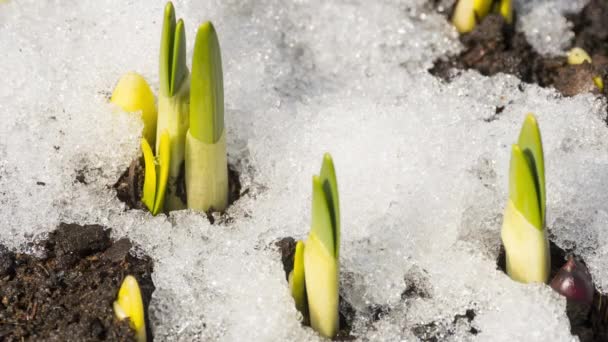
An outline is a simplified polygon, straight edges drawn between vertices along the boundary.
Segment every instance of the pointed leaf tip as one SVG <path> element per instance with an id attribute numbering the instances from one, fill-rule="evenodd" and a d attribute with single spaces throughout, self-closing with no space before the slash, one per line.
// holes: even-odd
<path id="1" fill-rule="evenodd" d="M 319 176 L 315 175 L 313 176 L 312 207 L 312 214 L 311 235 L 314 234 L 324 246 L 329 254 L 333 256 L 335 255 L 335 234 L 333 228 L 332 219 L 322 180 Z"/>
<path id="2" fill-rule="evenodd" d="M 172 62 L 170 82 L 170 92 L 171 96 L 177 94 L 181 85 L 188 73 L 186 62 L 186 40 L 184 23 L 182 19 L 179 19 L 175 28 L 172 57 Z"/>
<path id="3" fill-rule="evenodd" d="M 161 94 L 169 96 L 171 92 L 171 68 L 173 64 L 172 60 L 174 35 L 176 24 L 176 20 L 174 8 L 172 2 L 169 1 L 165 6 L 163 20 L 163 24 L 161 34 L 161 39 L 159 59 L 159 90 Z"/>
<path id="4" fill-rule="evenodd" d="M 332 226 L 335 256 L 339 257 L 340 233 L 340 221 L 339 198 L 337 181 L 333 159 L 329 153 L 325 153 L 323 159 L 320 175 L 321 180 L 328 207 L 330 211 Z"/>
<path id="5" fill-rule="evenodd" d="M 539 207 L 537 187 L 535 181 L 533 172 L 530 163 L 530 157 L 522 150 L 518 144 L 514 144 L 512 147 L 511 161 L 509 175 L 509 198 L 520 213 L 533 225 L 539 230 L 543 229 L 541 210 Z"/>
<path id="6" fill-rule="evenodd" d="M 137 280 L 132 275 L 127 275 L 123 281 L 118 292 L 117 298 L 113 305 L 115 314 L 119 320 L 126 318 L 129 318 L 129 323 L 132 329 L 135 330 L 138 342 L 146 342 L 146 335 L 144 309 L 141 293 Z"/>
<path id="7" fill-rule="evenodd" d="M 528 158 L 536 188 L 542 223 L 544 224 L 546 205 L 545 174 L 543 147 L 542 144 L 542 139 L 538 123 L 535 116 L 530 112 L 526 117 L 522 126 L 518 141 L 518 145 Z"/>
<path id="8" fill-rule="evenodd" d="M 168 18 L 175 17 L 174 5 L 173 5 L 172 1 L 167 1 L 166 6 L 165 4 L 164 12 L 165 18 Z"/>
<path id="9" fill-rule="evenodd" d="M 211 22 L 207 22 L 199 26 L 196 37 L 192 65 L 190 100 L 190 133 L 197 139 L 210 144 L 216 143 L 220 138 L 224 130 L 224 96 L 221 51 L 217 34 Z"/>
<path id="10" fill-rule="evenodd" d="M 184 24 L 182 18 L 176 23 L 175 11 L 172 3 L 168 2 L 165 8 L 161 38 L 159 64 L 159 70 L 160 94 L 169 97 L 174 96 L 179 90 L 188 73 L 186 62 L 186 42 Z"/>

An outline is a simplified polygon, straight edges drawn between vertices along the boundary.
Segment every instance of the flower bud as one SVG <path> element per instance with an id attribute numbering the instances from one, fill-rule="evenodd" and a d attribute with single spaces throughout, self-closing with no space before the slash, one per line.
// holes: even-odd
<path id="1" fill-rule="evenodd" d="M 559 271 L 553 280 L 551 281 L 550 286 L 557 292 L 564 296 L 568 299 L 588 304 L 591 304 L 593 299 L 594 291 L 593 283 L 590 275 L 585 265 L 577 261 L 570 255 L 567 262 Z"/>

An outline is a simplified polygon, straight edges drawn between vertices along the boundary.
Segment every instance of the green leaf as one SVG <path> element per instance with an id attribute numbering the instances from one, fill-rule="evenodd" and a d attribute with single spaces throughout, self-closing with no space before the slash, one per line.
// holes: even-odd
<path id="1" fill-rule="evenodd" d="M 169 134 L 166 129 L 161 136 L 160 141 L 158 155 L 158 160 L 159 164 L 157 172 L 157 185 L 156 187 L 157 191 L 155 199 L 154 209 L 151 214 L 156 215 L 163 209 L 165 196 L 169 174 L 170 162 L 170 141 Z"/>
<path id="2" fill-rule="evenodd" d="M 312 205 L 312 215 L 311 234 L 315 234 L 327 250 L 330 255 L 334 256 L 336 255 L 335 244 L 335 233 L 333 227 L 330 207 L 329 206 L 321 178 L 315 175 L 313 178 Z"/>
<path id="3" fill-rule="evenodd" d="M 540 208 L 541 222 L 544 223 L 545 217 L 546 201 L 545 184 L 544 163 L 544 159 L 541 135 L 536 119 L 533 114 L 528 114 L 525 119 L 522 127 L 518 141 L 518 145 L 527 157 L 533 174 L 536 190 L 538 196 L 537 200 Z"/>
<path id="4" fill-rule="evenodd" d="M 294 299 L 297 308 L 302 314 L 306 321 L 307 313 L 307 306 L 306 289 L 305 280 L 304 257 L 304 245 L 303 241 L 298 241 L 296 247 L 294 259 L 294 267 L 292 271 L 289 275 L 289 283 L 292 295 Z"/>
<path id="5" fill-rule="evenodd" d="M 496 2 L 495 0 L 493 12 L 501 15 L 509 25 L 513 23 L 513 16 L 512 1 L 510 0 L 497 0 Z"/>
<path id="6" fill-rule="evenodd" d="M 152 150 L 149 144 L 145 138 L 141 138 L 141 147 L 144 158 L 145 167 L 144 168 L 144 183 L 143 188 L 142 201 L 151 212 L 153 212 L 155 202 L 156 188 L 156 168 L 153 155 Z"/>
<path id="7" fill-rule="evenodd" d="M 543 230 L 543 220 L 541 210 L 539 204 L 537 187 L 534 173 L 532 167 L 530 153 L 526 154 L 517 144 L 513 144 L 512 150 L 509 177 L 509 197 L 518 211 L 534 226 L 539 230 Z"/>
<path id="8" fill-rule="evenodd" d="M 330 154 L 326 153 L 323 159 L 320 176 L 313 176 L 313 194 L 312 217 L 312 223 L 311 232 L 315 233 L 326 247 L 331 255 L 338 259 L 339 253 L 340 231 L 340 221 L 339 202 L 337 182 L 333 161 Z"/>
<path id="9" fill-rule="evenodd" d="M 165 7 L 163 25 L 161 35 L 160 55 L 159 64 L 159 81 L 160 93 L 167 96 L 171 96 L 171 71 L 173 50 L 174 35 L 176 24 L 176 20 L 174 8 L 172 2 L 168 1 Z"/>
<path id="10" fill-rule="evenodd" d="M 320 173 L 320 177 L 330 213 L 332 225 L 333 236 L 335 256 L 339 257 L 340 233 L 340 220 L 339 201 L 337 181 L 333 161 L 331 156 L 329 153 L 325 153 Z"/>
<path id="11" fill-rule="evenodd" d="M 477 20 L 481 21 L 482 19 L 486 17 L 492 8 L 492 6 L 493 0 L 474 0 L 474 4 L 473 6 L 474 10 Z"/>
<path id="12" fill-rule="evenodd" d="M 170 97 L 174 96 L 179 90 L 188 73 L 186 62 L 186 40 L 183 20 L 181 19 L 176 23 L 175 11 L 172 2 L 166 2 L 161 39 L 159 66 L 160 94 Z"/>
<path id="13" fill-rule="evenodd" d="M 190 133 L 197 139 L 210 144 L 216 143 L 220 138 L 224 130 L 224 107 L 222 67 L 220 46 L 216 32 L 213 26 L 209 21 L 199 27 L 196 38 L 193 56 L 190 92 Z"/>
<path id="14" fill-rule="evenodd" d="M 178 92 L 182 82 L 186 79 L 188 72 L 186 61 L 186 39 L 183 19 L 179 19 L 176 26 L 175 31 L 172 57 L 171 82 L 171 96 L 174 96 Z"/>

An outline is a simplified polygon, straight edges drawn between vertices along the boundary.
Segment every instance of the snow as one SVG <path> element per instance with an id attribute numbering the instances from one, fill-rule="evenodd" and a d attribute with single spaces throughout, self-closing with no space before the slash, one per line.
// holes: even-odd
<path id="1" fill-rule="evenodd" d="M 218 30 L 223 54 L 229 160 L 238 167 L 247 194 L 227 210 L 230 218 L 212 226 L 204 215 L 186 210 L 156 217 L 142 211 L 126 211 L 110 187 L 138 153 L 141 122 L 136 116 L 118 112 L 106 100 L 121 74 L 133 70 L 143 74 L 158 90 L 157 62 L 163 1 L 10 1 L 0 4 L 0 72 L 5 80 L 0 92 L 0 241 L 14 248 L 26 248 L 24 243 L 53 229 L 59 222 L 98 223 L 113 228 L 114 237 L 127 236 L 156 261 L 153 279 L 156 287 L 150 309 L 156 341 L 320 341 L 312 329 L 300 326 L 274 242 L 283 237 L 305 238 L 310 220 L 311 175 L 318 172 L 323 152 L 332 152 L 337 171 L 342 213 L 341 278 L 344 296 L 357 312 L 351 333 L 362 341 L 414 341 L 413 328 L 435 322 L 444 341 L 572 341 L 564 301 L 546 285 L 523 285 L 514 282 L 496 268 L 502 212 L 505 205 L 510 145 L 516 140 L 525 113 L 536 112 L 544 141 L 547 185 L 547 226 L 557 244 L 584 256 L 597 285 L 608 292 L 608 208 L 608 154 L 608 130 L 604 122 L 606 104 L 589 94 L 564 99 L 553 90 L 524 84 L 510 75 L 485 76 L 465 71 L 449 85 L 425 72 L 435 58 L 461 49 L 455 30 L 425 1 L 256 1 L 191 1 L 175 3 L 177 14 L 185 19 L 190 57 L 197 25 L 210 18 Z M 563 53 L 563 41 L 541 37 L 558 37 L 565 27 L 538 19 L 522 20 L 523 29 L 530 29 L 547 52 Z M 549 2 L 531 2 L 520 6 L 524 18 L 541 18 L 541 14 L 560 16 L 571 1 L 559 0 L 555 10 L 544 12 Z M 411 286 L 424 289 L 429 296 L 401 296 Z M 476 317 L 453 325 L 454 317 L 472 309 Z M 378 320 L 374 320 L 373 307 L 384 308 Z M 74 180 L 84 174 L 85 183 Z"/>

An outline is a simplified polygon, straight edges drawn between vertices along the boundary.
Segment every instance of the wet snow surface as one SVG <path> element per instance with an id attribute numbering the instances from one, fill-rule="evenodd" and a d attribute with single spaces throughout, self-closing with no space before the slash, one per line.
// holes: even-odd
<path id="1" fill-rule="evenodd" d="M 506 197 L 510 145 L 516 140 L 525 112 L 536 112 L 542 130 L 547 170 L 547 226 L 557 244 L 585 257 L 597 285 L 608 291 L 608 129 L 604 123 L 605 104 L 591 95 L 562 98 L 553 90 L 522 84 L 512 76 L 483 77 L 474 72 L 464 72 L 449 85 L 424 72 L 436 57 L 461 49 L 454 29 L 425 1 L 192 1 L 175 3 L 178 16 L 186 20 L 189 57 L 198 24 L 210 18 L 219 32 L 223 53 L 229 159 L 238 166 L 246 195 L 228 209 L 228 217 L 211 226 L 204 214 L 185 211 L 154 217 L 142 211 L 125 211 L 111 186 L 138 153 L 141 124 L 137 117 L 116 111 L 106 100 L 119 76 L 130 70 L 140 72 L 158 89 L 157 61 L 164 1 L 67 1 L 11 0 L 0 4 L 0 158 L 0 240 L 12 248 L 28 248 L 24 243 L 53 229 L 60 221 L 103 224 L 112 228 L 115 237 L 127 236 L 156 261 L 151 316 L 157 341 L 314 341 L 320 339 L 310 328 L 302 327 L 290 296 L 274 241 L 283 237 L 305 238 L 310 220 L 311 176 L 319 170 L 323 152 L 331 151 L 336 165 L 342 206 L 342 283 L 344 295 L 356 311 L 351 334 L 361 341 L 411 341 L 430 334 L 443 341 L 572 341 L 564 301 L 546 285 L 520 285 L 496 269 L 502 211 Z M 520 6 L 522 23 L 538 50 L 561 54 L 568 26 L 558 19 L 553 26 L 548 18 L 561 18 L 560 9 L 580 8 L 581 1 L 559 0 L 556 10 L 540 10 L 556 2 L 536 1 Z"/>

